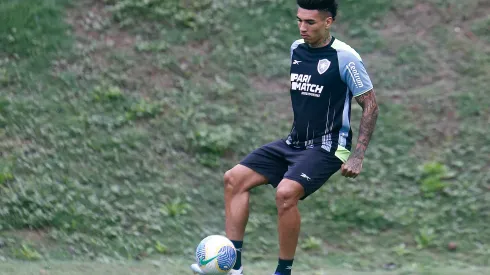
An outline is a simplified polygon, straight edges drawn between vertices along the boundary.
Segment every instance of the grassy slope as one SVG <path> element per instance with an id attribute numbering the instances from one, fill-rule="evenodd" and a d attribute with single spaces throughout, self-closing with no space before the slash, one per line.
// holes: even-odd
<path id="1" fill-rule="evenodd" d="M 289 41 L 296 39 L 293 5 L 286 1 L 237 7 L 236 1 L 217 1 L 212 7 L 209 0 L 185 10 L 172 1 L 154 1 L 147 4 L 126 0 L 101 2 L 81 1 L 78 7 L 69 7 L 67 22 L 73 31 L 67 34 L 60 1 L 45 1 L 41 4 L 2 2 L 0 12 L 14 17 L 1 16 L 3 60 L 0 69 L 0 189 L 0 227 L 3 237 L 0 255 L 32 260 L 41 256 L 59 258 L 95 258 L 107 255 L 125 258 L 143 258 L 157 254 L 191 255 L 194 246 L 203 236 L 222 232 L 221 174 L 254 147 L 286 134 L 291 123 L 284 76 L 287 72 Z M 487 265 L 490 251 L 488 220 L 490 143 L 487 127 L 490 117 L 490 102 L 485 81 L 489 76 L 489 35 L 486 28 L 488 5 L 479 0 L 463 6 L 456 1 L 392 1 L 378 0 L 367 5 L 352 1 L 344 1 L 335 35 L 354 46 L 362 54 L 376 86 L 381 105 L 381 116 L 362 176 L 354 182 L 335 176 L 329 185 L 303 204 L 303 231 L 299 255 L 328 256 L 357 268 L 372 269 L 391 262 L 408 265 L 414 261 L 426 266 L 431 261 Z M 265 187 L 254 191 L 247 241 L 249 259 L 274 259 L 276 243 L 273 190 Z M 459 242 L 458 252 L 447 253 L 446 246 L 449 241 Z M 38 229 L 37 233 L 15 230 L 22 228 Z M 358 121 L 360 109 L 354 108 L 353 118 Z"/>

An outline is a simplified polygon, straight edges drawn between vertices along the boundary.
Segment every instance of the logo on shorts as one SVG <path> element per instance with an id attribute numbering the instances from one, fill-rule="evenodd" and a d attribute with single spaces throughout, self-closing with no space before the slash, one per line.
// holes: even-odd
<path id="1" fill-rule="evenodd" d="M 303 172 L 300 176 L 308 180 L 309 181 L 312 179 L 305 174 Z"/>

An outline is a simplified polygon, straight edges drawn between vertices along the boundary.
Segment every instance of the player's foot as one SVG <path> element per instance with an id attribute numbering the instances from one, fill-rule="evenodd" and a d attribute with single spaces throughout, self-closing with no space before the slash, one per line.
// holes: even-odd
<path id="1" fill-rule="evenodd" d="M 192 264 L 190 267 L 194 274 L 204 274 L 197 264 Z M 228 274 L 229 275 L 243 275 L 243 266 L 238 270 L 236 270 L 232 269 Z"/>
<path id="2" fill-rule="evenodd" d="M 204 274 L 201 270 L 197 264 L 192 264 L 190 267 L 191 269 L 194 273 L 195 274 Z"/>
<path id="3" fill-rule="evenodd" d="M 237 270 L 233 269 L 227 274 L 229 275 L 241 275 L 245 274 L 243 272 L 243 266 L 241 266 L 240 269 Z"/>

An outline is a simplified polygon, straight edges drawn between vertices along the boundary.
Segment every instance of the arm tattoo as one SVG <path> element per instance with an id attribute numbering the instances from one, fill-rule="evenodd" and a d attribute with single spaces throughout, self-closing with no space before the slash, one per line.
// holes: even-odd
<path id="1" fill-rule="evenodd" d="M 356 96 L 356 100 L 363 110 L 360 124 L 358 141 L 354 152 L 352 157 L 354 158 L 363 159 L 364 155 L 370 141 L 373 131 L 374 133 L 375 126 L 379 111 L 374 91 L 371 90 L 357 97 Z"/>

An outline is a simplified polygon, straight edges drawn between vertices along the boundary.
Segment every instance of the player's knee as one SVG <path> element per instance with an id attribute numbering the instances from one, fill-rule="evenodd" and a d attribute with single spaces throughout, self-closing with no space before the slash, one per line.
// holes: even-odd
<path id="1" fill-rule="evenodd" d="M 279 214 L 292 208 L 292 207 L 296 207 L 298 203 L 299 197 L 298 191 L 291 187 L 286 185 L 283 186 L 279 185 L 276 191 L 276 204 Z"/>
<path id="2" fill-rule="evenodd" d="M 237 179 L 238 179 L 234 170 L 232 169 L 227 171 L 226 171 L 224 175 L 224 187 L 226 192 L 230 192 L 235 193 L 240 189 L 240 185 Z"/>

